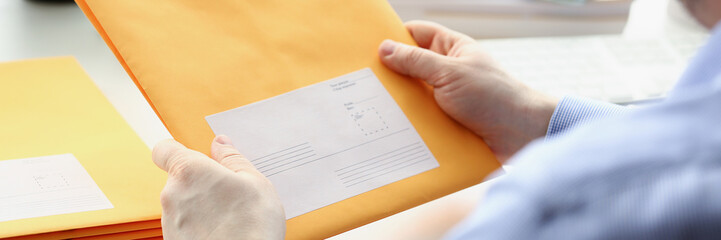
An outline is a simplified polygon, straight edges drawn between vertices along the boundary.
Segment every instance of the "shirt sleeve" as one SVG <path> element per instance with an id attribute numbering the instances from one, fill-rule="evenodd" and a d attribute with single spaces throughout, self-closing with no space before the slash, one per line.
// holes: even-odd
<path id="1" fill-rule="evenodd" d="M 546 140 L 553 139 L 565 133 L 569 129 L 586 122 L 605 117 L 620 115 L 628 111 L 628 107 L 620 106 L 615 104 L 593 100 L 585 98 L 573 96 L 564 96 L 559 102 L 550 120 L 546 136 Z"/>

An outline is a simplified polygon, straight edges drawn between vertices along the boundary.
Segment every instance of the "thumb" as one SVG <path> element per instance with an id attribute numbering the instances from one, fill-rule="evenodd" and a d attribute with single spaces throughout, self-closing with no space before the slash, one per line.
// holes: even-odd
<path id="1" fill-rule="evenodd" d="M 208 157 L 201 153 L 191 150 L 174 140 L 169 139 L 160 142 L 155 146 L 152 152 L 152 160 L 158 167 L 172 175 L 176 175 L 185 172 L 193 170 L 195 166 L 204 161 Z"/>
<path id="2" fill-rule="evenodd" d="M 380 46 L 379 51 L 379 55 L 381 60 L 387 67 L 396 72 L 402 74 L 415 78 L 421 79 L 432 85 L 436 81 L 435 77 L 440 76 L 437 74 L 447 67 L 449 59 L 447 57 L 423 48 L 408 45 L 389 40 L 384 40 Z"/>
<path id="3" fill-rule="evenodd" d="M 257 171 L 250 161 L 245 158 L 232 144 L 231 140 L 227 136 L 223 135 L 218 135 L 213 141 L 211 145 L 211 155 L 214 160 L 220 163 L 220 164 L 234 172 L 247 171 Z"/>

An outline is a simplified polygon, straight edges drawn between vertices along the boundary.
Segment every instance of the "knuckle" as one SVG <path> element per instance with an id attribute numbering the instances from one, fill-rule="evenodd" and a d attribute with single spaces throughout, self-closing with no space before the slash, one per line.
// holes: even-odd
<path id="1" fill-rule="evenodd" d="M 160 196 L 160 201 L 161 205 L 164 209 L 169 207 L 172 206 L 173 195 L 166 185 L 166 187 L 161 191 Z"/>
<path id="2" fill-rule="evenodd" d="M 438 62 L 436 67 L 432 68 L 426 69 L 427 73 L 427 79 L 425 79 L 429 84 L 435 87 L 441 87 L 460 78 L 462 74 L 454 59 L 447 59 L 447 62 Z"/>
<path id="3" fill-rule="evenodd" d="M 421 62 L 424 56 L 423 52 L 416 48 L 409 48 L 404 56 L 405 57 L 401 60 L 405 63 L 409 65 L 414 64 Z"/>
<path id="4" fill-rule="evenodd" d="M 181 165 L 183 166 L 178 166 L 176 170 L 174 172 L 173 177 L 180 183 L 186 184 L 192 181 L 193 177 L 192 178 L 193 173 L 193 169 L 190 167 L 185 166 L 187 165 Z"/>
<path id="5" fill-rule="evenodd" d="M 430 74 L 430 75 L 433 80 L 434 78 L 436 82 L 442 82 L 450 80 L 448 79 L 453 79 L 458 71 L 455 69 L 451 67 L 440 67 Z"/>
<path id="6" fill-rule="evenodd" d="M 193 162 L 188 160 L 189 156 L 184 154 L 175 154 L 169 158 L 169 162 L 168 171 L 169 175 L 177 179 L 182 182 L 186 181 L 191 176 L 193 175 L 195 170 L 198 167 L 190 163 Z"/>
<path id="7" fill-rule="evenodd" d="M 223 149 L 217 153 L 216 154 L 216 159 L 223 160 L 233 158 L 243 158 L 243 155 L 241 154 L 236 150 L 231 147 L 227 146 L 225 147 L 223 147 Z"/>
<path id="8" fill-rule="evenodd" d="M 168 165 L 168 171 L 171 175 L 177 173 L 178 168 L 183 166 L 184 164 L 184 155 L 175 151 L 177 152 L 171 152 L 166 154 L 164 157 L 165 160 Z"/>

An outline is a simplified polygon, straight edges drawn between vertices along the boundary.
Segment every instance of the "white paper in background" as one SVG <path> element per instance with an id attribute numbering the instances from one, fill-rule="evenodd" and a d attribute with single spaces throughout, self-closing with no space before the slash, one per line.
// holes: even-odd
<path id="1" fill-rule="evenodd" d="M 62 214 L 114 208 L 113 206 L 79 162 L 72 154 L 58 155 L 0 161 L 0 222 L 21 219 Z"/>
<path id="2" fill-rule="evenodd" d="M 438 163 L 421 138 L 393 99 L 370 69 L 364 69 L 340 77 L 322 82 L 255 103 L 206 117 L 209 124 L 215 133 L 229 136 L 237 148 L 266 176 L 272 181 L 285 208 L 287 218 L 292 218 L 325 206 L 437 167 Z"/>

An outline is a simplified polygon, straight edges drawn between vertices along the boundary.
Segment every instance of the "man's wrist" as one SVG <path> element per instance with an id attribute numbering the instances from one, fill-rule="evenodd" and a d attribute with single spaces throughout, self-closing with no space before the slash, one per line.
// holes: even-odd
<path id="1" fill-rule="evenodd" d="M 522 120 L 521 127 L 527 135 L 528 142 L 538 138 L 543 137 L 547 134 L 549 124 L 556 108 L 560 100 L 557 98 L 549 96 L 531 89 L 530 94 L 526 94 L 524 102 L 523 113 L 519 118 Z"/>

